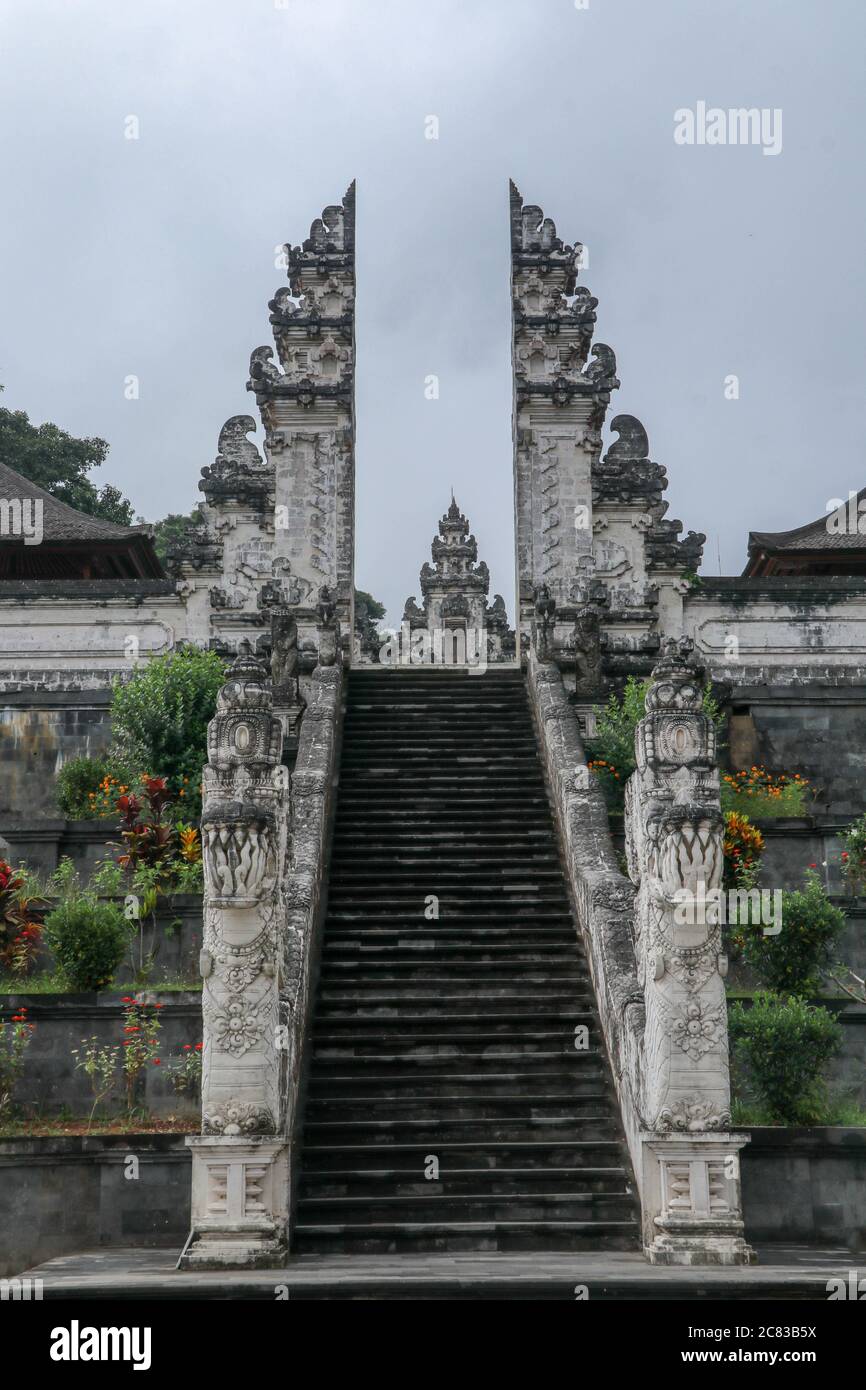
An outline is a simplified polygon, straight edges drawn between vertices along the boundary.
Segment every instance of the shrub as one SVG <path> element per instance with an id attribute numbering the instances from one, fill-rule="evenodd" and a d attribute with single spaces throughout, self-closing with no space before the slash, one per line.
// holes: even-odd
<path id="1" fill-rule="evenodd" d="M 110 983 L 123 955 L 128 933 L 122 908 L 116 903 L 101 900 L 91 891 L 81 888 L 71 861 L 65 858 L 53 880 L 60 894 L 60 903 L 46 916 L 44 934 L 64 978 L 73 989 L 84 991 L 99 990 Z"/>
<path id="2" fill-rule="evenodd" d="M 94 819 L 110 816 L 114 811 L 117 797 L 130 781 L 130 775 L 112 754 L 105 753 L 92 757 L 76 757 L 64 763 L 57 775 L 55 792 L 59 810 L 69 819 Z"/>
<path id="3" fill-rule="evenodd" d="M 111 714 L 118 755 L 131 766 L 166 779 L 170 792 L 190 805 L 190 813 L 194 818 L 200 807 L 200 780 L 206 757 L 207 724 L 215 712 L 216 697 L 224 679 L 224 663 L 216 653 L 185 646 L 165 656 L 155 658 L 124 682 L 114 682 Z"/>
<path id="4" fill-rule="evenodd" d="M 866 813 L 849 825 L 841 837 L 843 847 L 841 857 L 842 873 L 852 894 L 858 894 L 866 882 Z"/>
<path id="5" fill-rule="evenodd" d="M 797 817 L 805 814 L 810 785 L 801 775 L 774 774 L 761 767 L 755 767 L 722 775 L 720 788 L 722 811 L 743 813 L 756 817 Z"/>
<path id="6" fill-rule="evenodd" d="M 749 1010 L 738 1004 L 730 1008 L 729 1023 L 735 1061 L 745 1074 L 746 1085 L 772 1120 L 784 1123 L 809 1123 L 827 1107 L 827 1089 L 823 1073 L 827 1064 L 840 1051 L 842 1038 L 840 1024 L 825 1008 L 810 1005 L 800 998 L 786 998 L 766 993 L 757 996 Z"/>
<path id="7" fill-rule="evenodd" d="M 102 1044 L 96 1035 L 92 1035 L 88 1038 L 81 1039 L 81 1049 L 72 1049 L 71 1054 L 75 1060 L 75 1068 L 83 1071 L 90 1081 L 93 1098 L 93 1104 L 88 1121 L 88 1130 L 91 1128 L 97 1107 L 115 1090 L 117 1083 L 117 1068 L 121 1050 L 120 1045 Z"/>
<path id="8" fill-rule="evenodd" d="M 781 899 L 781 932 L 777 935 L 765 935 L 759 924 L 739 928 L 734 938 L 746 962 L 767 988 L 784 995 L 808 996 L 819 991 L 824 971 L 832 964 L 836 942 L 846 923 L 845 914 L 830 902 L 817 873 L 810 868 L 805 875 L 804 889 L 783 892 Z"/>
<path id="9" fill-rule="evenodd" d="M 179 1095 L 195 1097 L 200 1095 L 202 1074 L 202 1054 L 203 1044 L 199 1042 L 195 1044 L 183 1044 L 181 1056 L 172 1061 L 167 1069 L 168 1075 L 175 1092 Z"/>
<path id="10" fill-rule="evenodd" d="M 724 817 L 724 838 L 723 842 L 725 886 L 749 889 L 757 883 L 760 872 L 761 859 L 764 847 L 764 838 L 759 829 L 752 824 L 747 815 L 728 810 Z"/>

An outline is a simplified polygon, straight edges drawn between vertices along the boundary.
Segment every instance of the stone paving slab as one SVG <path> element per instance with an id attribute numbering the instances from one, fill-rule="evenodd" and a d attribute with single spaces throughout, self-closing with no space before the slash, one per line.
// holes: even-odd
<path id="1" fill-rule="evenodd" d="M 227 1300 L 272 1300 L 287 1289 L 290 1299 L 574 1299 L 576 1285 L 586 1285 L 590 1300 L 827 1300 L 827 1280 L 857 1268 L 857 1257 L 844 1249 L 766 1247 L 759 1251 L 760 1264 L 745 1269 L 672 1269 L 649 1266 L 638 1253 L 462 1253 L 415 1255 L 302 1255 L 292 1257 L 285 1268 L 248 1271 L 177 1272 L 177 1250 L 110 1249 L 58 1257 L 24 1272 L 21 1277 L 41 1278 L 44 1299 Z"/>

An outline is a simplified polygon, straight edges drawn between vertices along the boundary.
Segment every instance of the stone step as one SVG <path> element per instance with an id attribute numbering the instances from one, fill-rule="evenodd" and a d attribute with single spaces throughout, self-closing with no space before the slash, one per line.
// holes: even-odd
<path id="1" fill-rule="evenodd" d="M 367 1092 L 378 1098 L 388 1095 L 405 1099 L 408 1090 L 414 1098 L 436 1097 L 445 1092 L 450 1097 L 490 1096 L 508 1098 L 521 1094 L 521 1088 L 553 1092 L 558 1090 L 576 1096 L 598 1091 L 605 1078 L 597 1051 L 594 1066 L 587 1064 L 580 1068 L 552 1068 L 527 1074 L 521 1070 L 455 1070 L 432 1075 L 411 1071 L 371 1072 L 366 1065 L 354 1072 L 322 1069 L 314 1063 L 309 1080 L 309 1097 L 325 1097 L 338 1092 L 349 1100 Z"/>
<path id="2" fill-rule="evenodd" d="M 373 1095 L 354 1098 L 317 1090 L 308 1096 L 306 1117 L 308 1123 L 329 1122 L 377 1123 L 381 1121 L 456 1124 L 463 1119 L 472 1124 L 499 1120 L 524 1124 L 553 1120 L 571 1120 L 578 1124 L 587 1115 L 602 1113 L 609 1098 L 606 1091 L 596 1089 L 585 1094 L 515 1095 L 509 1097 L 436 1095 L 414 1096 Z"/>
<path id="3" fill-rule="evenodd" d="M 600 1140 L 618 1138 L 618 1126 L 602 1102 L 594 1108 L 560 1117 L 546 1116 L 519 1118 L 478 1118 L 474 1116 L 410 1118 L 375 1119 L 368 1117 L 357 1119 L 344 1118 L 327 1120 L 308 1118 L 304 1126 L 304 1140 L 314 1144 L 326 1142 L 337 1145 L 365 1140 L 383 1147 L 409 1142 L 433 1145 L 458 1137 L 462 1141 L 509 1143 L 536 1140 L 552 1142 L 573 1133 L 578 1125 L 583 1136 Z"/>
<path id="4" fill-rule="evenodd" d="M 490 969 L 503 972 L 541 969 L 546 966 L 553 970 L 574 968 L 579 979 L 585 978 L 586 966 L 575 962 L 571 953 L 563 954 L 566 943 L 554 942 L 529 948 L 523 944 L 472 945 L 438 940 L 403 942 L 393 945 L 377 945 L 360 936 L 356 940 L 331 943 L 322 954 L 322 974 L 344 971 L 350 979 L 353 971 L 376 972 L 411 972 L 427 978 L 429 973 L 452 967 L 466 972 Z"/>
<path id="5" fill-rule="evenodd" d="M 512 989 L 518 986 L 534 989 L 550 980 L 561 986 L 567 983 L 588 990 L 588 977 L 586 971 L 581 971 L 573 960 L 565 959 L 558 965 L 545 961 L 533 965 L 523 962 L 510 967 L 499 965 L 493 972 L 481 964 L 474 972 L 467 967 L 460 974 L 444 973 L 442 964 L 422 961 L 406 962 L 401 969 L 393 964 L 373 965 L 363 959 L 328 963 L 321 969 L 320 982 L 322 988 L 332 991 L 346 987 L 362 991 L 373 990 L 410 989 L 414 994 L 419 990 L 431 992 L 438 998 L 440 989 L 463 990 L 468 987 L 494 989 L 504 986 Z"/>
<path id="6" fill-rule="evenodd" d="M 537 982 L 529 982 L 521 989 L 511 980 L 499 985 L 470 982 L 462 984 L 456 982 L 440 987 L 401 981 L 398 988 L 389 990 L 376 981 L 363 988 L 351 981 L 338 984 L 322 981 L 320 988 L 321 1019 L 330 1021 L 338 1017 L 356 1018 L 360 1026 L 371 1020 L 381 1021 L 383 1015 L 396 1019 L 404 1017 L 419 1021 L 434 1020 L 438 1018 L 475 1016 L 485 1021 L 505 1015 L 509 1020 L 518 1010 L 518 1016 L 563 1016 L 562 1011 L 579 1006 L 590 1009 L 594 1001 L 587 982 L 558 981 L 541 991 Z M 417 1010 L 415 1004 L 427 1005 Z"/>
<path id="7" fill-rule="evenodd" d="M 403 920 L 413 919 L 419 912 L 419 908 L 434 891 L 439 900 L 440 920 L 466 916 L 476 907 L 487 915 L 498 911 L 500 920 L 507 920 L 513 913 L 531 910 L 535 906 L 561 912 L 567 910 L 568 902 L 564 892 L 541 888 L 535 891 L 523 884 L 511 887 L 504 882 L 495 893 L 489 885 L 480 884 L 476 893 L 469 892 L 464 884 L 457 893 L 452 886 L 443 884 L 433 876 L 435 882 L 401 884 L 400 892 L 386 896 L 372 888 L 364 889 L 352 884 L 335 884 L 329 895 L 329 907 L 338 915 L 349 913 L 366 918 L 387 912 Z"/>
<path id="8" fill-rule="evenodd" d="M 547 903 L 538 906 L 554 909 L 547 914 L 540 910 L 536 919 L 531 916 L 532 903 L 519 907 L 520 925 L 512 925 L 518 911 L 510 912 L 507 907 L 493 913 L 479 902 L 479 916 L 483 915 L 483 926 L 463 925 L 472 919 L 471 912 L 445 898 L 439 898 L 440 919 L 426 919 L 416 897 L 410 904 L 398 905 L 389 913 L 383 903 L 368 912 L 364 910 L 368 904 L 351 899 L 340 905 L 329 904 L 324 952 L 334 947 L 349 948 L 356 942 L 359 949 L 374 951 L 386 946 L 435 954 L 441 948 L 449 953 L 443 959 L 454 959 L 449 950 L 464 945 L 472 952 L 477 948 L 511 947 L 532 952 L 558 947 L 560 951 L 582 956 L 582 948 L 574 927 L 562 920 L 561 906 Z"/>
<path id="9" fill-rule="evenodd" d="M 541 817 L 521 818 L 515 813 L 507 820 L 491 814 L 484 819 L 477 817 L 466 819 L 456 811 L 453 815 L 426 809 L 416 809 L 409 819 L 396 817 L 387 818 L 372 812 L 364 818 L 355 810 L 351 817 L 337 818 L 334 824 L 333 847 L 341 856 L 345 853 L 361 854 L 367 849 L 374 850 L 377 844 L 389 850 L 396 848 L 441 853 L 456 852 L 553 852 L 549 827 L 544 825 Z"/>
<path id="10" fill-rule="evenodd" d="M 500 1195 L 480 1193 L 453 1194 L 437 1189 L 440 1185 L 431 1180 L 426 1194 L 362 1195 L 302 1195 L 298 1203 L 297 1219 L 302 1226 L 338 1223 L 423 1222 L 578 1221 L 634 1223 L 635 1218 L 633 1199 L 626 1192 L 548 1192 L 518 1191 Z"/>
<path id="11" fill-rule="evenodd" d="M 517 1166 L 539 1169 L 570 1167 L 620 1165 L 622 1158 L 622 1147 L 618 1138 L 569 1138 L 559 1134 L 553 1141 L 535 1138 L 505 1141 L 492 1139 L 488 1141 L 441 1139 L 436 1152 L 442 1169 L 448 1165 L 495 1170 Z M 381 1150 L 374 1140 L 360 1141 L 356 1138 L 345 1144 L 326 1140 L 312 1141 L 305 1146 L 305 1170 L 324 1173 L 349 1166 L 358 1171 L 381 1168 L 383 1161 Z M 402 1168 L 413 1167 L 423 1173 L 426 1163 L 425 1142 L 417 1137 L 408 1142 L 388 1144 L 388 1157 L 391 1164 L 398 1160 Z"/>
<path id="12" fill-rule="evenodd" d="M 638 1223 L 634 1220 L 586 1222 L 528 1221 L 426 1223 L 298 1224 L 292 1248 L 297 1252 L 348 1252 L 367 1253 L 457 1251 L 578 1250 L 629 1250 L 638 1248 Z"/>
<path id="13" fill-rule="evenodd" d="M 352 1038 L 338 1032 L 320 1032 L 314 1035 L 312 1053 L 314 1061 L 353 1059 L 358 1064 L 384 1057 L 404 1059 L 407 1066 L 418 1060 L 432 1059 L 438 1054 L 443 1065 L 449 1058 L 463 1067 L 482 1059 L 494 1066 L 521 1057 L 528 1068 L 530 1056 L 535 1054 L 542 1058 L 554 1058 L 559 1062 L 578 1054 L 574 1046 L 573 1030 L 520 1029 L 513 1027 L 496 1030 L 479 1028 L 474 1031 L 405 1034 L 382 1029 L 359 1038 Z M 590 1033 L 590 1042 L 599 1042 Z"/>
<path id="14" fill-rule="evenodd" d="M 370 1028 L 402 1028 L 407 1032 L 453 1025 L 456 1036 L 469 1034 L 474 1027 L 486 1031 L 507 1030 L 514 1026 L 522 1025 L 551 1027 L 555 1020 L 570 1024 L 587 1023 L 593 1019 L 593 999 L 588 990 L 582 994 L 576 988 L 532 996 L 507 994 L 493 995 L 483 1001 L 485 1008 L 479 1008 L 479 1001 L 474 992 L 449 997 L 440 1008 L 419 1006 L 423 1001 L 408 1000 L 402 995 L 393 996 L 333 999 L 322 999 L 316 1022 L 331 1032 L 337 1026 L 355 1025 L 359 1030 Z"/>
<path id="15" fill-rule="evenodd" d="M 429 1090 L 433 1083 L 450 1087 L 466 1084 L 494 1084 L 503 1076 L 523 1077 L 525 1084 L 534 1084 L 540 1077 L 573 1076 L 575 1087 L 584 1079 L 594 1084 L 599 1076 L 605 1076 L 605 1059 L 597 1045 L 582 1052 L 575 1051 L 574 1045 L 554 1052 L 541 1048 L 533 1052 L 511 1042 L 498 1048 L 479 1050 L 450 1048 L 447 1052 L 418 1047 L 414 1052 L 362 1051 L 358 1054 L 341 1055 L 341 1049 L 335 1047 L 333 1056 L 320 1050 L 312 1056 L 310 1070 L 310 1086 L 329 1080 L 345 1081 L 353 1077 L 362 1084 L 369 1079 L 402 1085 L 407 1076 L 414 1076 L 421 1091 Z"/>
<path id="16" fill-rule="evenodd" d="M 621 1166 L 602 1167 L 580 1166 L 524 1168 L 446 1167 L 440 1164 L 438 1179 L 432 1182 L 423 1176 L 424 1169 L 406 1167 L 370 1169 L 352 1168 L 306 1172 L 301 1184 L 301 1194 L 306 1197 L 360 1197 L 388 1192 L 396 1196 L 425 1197 L 433 1184 L 441 1194 L 450 1196 L 505 1195 L 512 1193 L 595 1193 L 628 1194 L 629 1186 L 626 1170 Z"/>

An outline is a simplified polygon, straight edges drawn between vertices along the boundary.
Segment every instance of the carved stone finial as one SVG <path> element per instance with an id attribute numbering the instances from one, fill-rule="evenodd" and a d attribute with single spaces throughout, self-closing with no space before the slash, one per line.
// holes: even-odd
<path id="1" fill-rule="evenodd" d="M 649 442 L 647 433 L 642 423 L 637 417 L 627 414 L 618 414 L 611 422 L 611 430 L 620 437 L 610 445 L 606 455 L 606 460 L 620 459 L 625 460 L 640 460 L 649 458 Z"/>
<path id="2" fill-rule="evenodd" d="M 254 442 L 249 439 L 248 435 L 255 432 L 257 427 L 254 418 L 248 415 L 236 415 L 226 420 L 220 431 L 218 443 L 218 457 L 243 466 L 257 467 L 262 465 L 262 458 Z"/>
<path id="3" fill-rule="evenodd" d="M 591 350 L 592 361 L 588 363 L 582 375 L 600 390 L 610 390 L 618 388 L 620 383 L 616 375 L 616 359 L 614 351 L 608 345 L 601 343 L 594 343 Z"/>

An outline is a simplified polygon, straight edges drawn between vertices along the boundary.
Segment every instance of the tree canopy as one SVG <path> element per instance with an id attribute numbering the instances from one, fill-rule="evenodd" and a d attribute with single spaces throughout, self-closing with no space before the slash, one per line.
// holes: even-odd
<path id="1" fill-rule="evenodd" d="M 13 411 L 0 407 L 0 462 L 27 478 L 61 501 L 82 512 L 122 526 L 133 525 L 133 506 L 112 483 L 97 488 L 88 475 L 92 469 L 101 466 L 108 452 L 109 444 L 99 437 L 77 438 L 53 423 L 33 424 L 25 411 Z"/>

